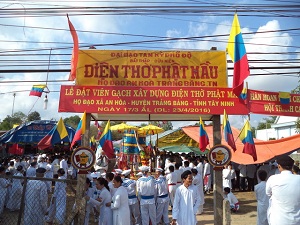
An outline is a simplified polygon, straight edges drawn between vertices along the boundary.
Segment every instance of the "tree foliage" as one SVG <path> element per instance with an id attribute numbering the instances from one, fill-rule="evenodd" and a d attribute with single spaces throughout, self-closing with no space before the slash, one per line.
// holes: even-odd
<path id="1" fill-rule="evenodd" d="M 30 121 L 41 120 L 41 118 L 40 114 L 36 111 L 32 112 L 27 116 L 27 121 Z"/>
<path id="2" fill-rule="evenodd" d="M 81 119 L 78 115 L 74 115 L 76 116 L 71 116 L 66 118 L 63 120 L 65 124 L 66 124 L 74 128 L 75 129 L 77 129 L 77 127 Z"/>
<path id="3" fill-rule="evenodd" d="M 258 130 L 267 129 L 271 128 L 271 125 L 274 124 L 275 120 L 276 120 L 277 116 L 271 116 L 269 117 L 261 119 L 264 121 L 259 122 L 256 129 Z"/>
<path id="4" fill-rule="evenodd" d="M 0 126 L 0 130 L 8 130 L 12 129 L 15 124 L 19 125 L 26 121 L 26 117 L 27 118 L 25 114 L 19 111 L 15 113 L 14 112 L 13 116 L 6 115 L 8 116 L 1 122 Z"/>

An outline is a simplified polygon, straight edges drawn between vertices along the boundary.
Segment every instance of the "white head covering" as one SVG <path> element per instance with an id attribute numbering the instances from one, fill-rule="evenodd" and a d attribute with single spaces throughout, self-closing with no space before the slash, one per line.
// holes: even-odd
<path id="1" fill-rule="evenodd" d="M 161 168 L 156 168 L 155 170 L 159 172 L 163 172 L 163 169 Z"/>
<path id="2" fill-rule="evenodd" d="M 135 175 L 138 176 L 143 176 L 143 173 L 141 172 L 139 172 Z"/>
<path id="3" fill-rule="evenodd" d="M 122 173 L 122 175 L 127 176 L 131 173 L 131 169 L 127 169 L 129 170 L 124 170 Z"/>
<path id="4" fill-rule="evenodd" d="M 120 169 L 115 169 L 115 173 L 118 174 L 122 174 L 123 171 Z"/>
<path id="5" fill-rule="evenodd" d="M 145 172 L 149 171 L 149 167 L 147 166 L 142 166 L 138 168 L 140 169 L 139 170 L 143 172 Z"/>

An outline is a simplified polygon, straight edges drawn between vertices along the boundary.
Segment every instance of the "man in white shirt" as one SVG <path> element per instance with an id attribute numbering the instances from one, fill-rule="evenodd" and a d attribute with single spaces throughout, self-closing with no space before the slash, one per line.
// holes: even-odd
<path id="1" fill-rule="evenodd" d="M 152 176 L 148 176 L 149 167 L 145 166 L 143 166 L 139 167 L 139 169 L 143 174 L 143 176 L 137 180 L 137 191 L 140 201 L 140 206 L 142 222 L 142 225 L 149 225 L 149 218 L 152 224 L 156 224 L 156 211 L 155 200 L 156 196 L 155 185 L 155 180 Z"/>
<path id="2" fill-rule="evenodd" d="M 198 172 L 198 173 L 202 178 L 203 176 L 203 162 L 201 161 L 204 161 L 200 158 L 198 158 L 197 161 L 197 167 L 196 165 Z"/>
<path id="3" fill-rule="evenodd" d="M 238 167 L 238 168 L 240 172 L 239 174 L 240 178 L 240 190 L 242 191 L 246 191 L 246 183 L 247 173 L 247 169 L 246 165 L 244 165 L 240 164 Z"/>
<path id="4" fill-rule="evenodd" d="M 257 200 L 257 225 L 269 225 L 268 223 L 267 216 L 267 212 L 269 205 L 269 198 L 266 194 L 266 186 L 267 172 L 263 170 L 259 170 L 258 173 L 258 177 L 260 181 L 260 183 L 254 186 L 255 195 Z"/>
<path id="5" fill-rule="evenodd" d="M 174 197 L 175 199 L 175 194 L 177 187 L 177 173 L 174 172 L 174 167 L 172 164 L 169 168 L 170 173 L 166 176 L 166 181 L 168 186 L 168 190 L 170 197 L 171 202 L 171 206 L 173 207 Z"/>
<path id="6" fill-rule="evenodd" d="M 35 177 L 36 175 L 37 162 L 32 162 L 28 168 L 26 172 L 26 177 Z"/>
<path id="7" fill-rule="evenodd" d="M 189 170 L 187 170 L 182 173 L 181 177 L 183 181 L 183 183 L 176 191 L 174 203 L 172 213 L 172 220 L 171 225 L 193 225 L 197 224 L 196 214 L 201 202 L 200 198 L 199 193 L 196 186 L 192 185 L 193 178 L 192 176 L 192 172 Z"/>
<path id="8" fill-rule="evenodd" d="M 291 172 L 294 162 L 292 158 L 286 155 L 281 156 L 277 157 L 276 161 L 277 161 L 280 174 L 272 175 L 268 180 L 266 184 L 266 193 L 270 198 L 270 203 L 268 211 L 268 219 L 269 225 L 281 225 L 285 224 L 292 225 L 300 225 L 300 190 L 299 186 L 300 182 L 300 175 L 295 175 Z"/>
<path id="9" fill-rule="evenodd" d="M 63 168 L 65 172 L 65 178 L 67 178 L 68 170 L 68 165 L 67 160 L 68 162 L 68 156 L 66 155 L 64 155 L 62 160 L 60 162 L 60 168 Z"/>
<path id="10" fill-rule="evenodd" d="M 208 194 L 210 193 L 211 181 L 210 166 L 209 161 L 208 163 L 208 159 L 204 159 L 204 164 L 203 177 L 204 191 Z"/>

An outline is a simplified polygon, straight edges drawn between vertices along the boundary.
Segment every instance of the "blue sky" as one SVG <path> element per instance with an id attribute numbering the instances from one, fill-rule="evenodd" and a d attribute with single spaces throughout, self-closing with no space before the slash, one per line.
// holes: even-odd
<path id="1" fill-rule="evenodd" d="M 300 46 L 300 30 L 289 30 L 299 28 L 299 12 L 290 11 L 289 5 L 296 5 L 298 1 L 270 1 L 266 0 L 256 1 L 196 1 L 143 1 L 81 1 L 61 0 L 53 1 L 29 0 L 25 1 L 0 1 L 0 70 L 19 69 L 43 69 L 47 70 L 50 50 L 52 48 L 50 59 L 50 68 L 61 69 L 70 69 L 70 55 L 72 51 L 72 39 L 68 29 L 66 14 L 68 13 L 73 24 L 77 30 L 81 48 L 94 44 L 99 49 L 116 49 L 189 50 L 208 50 L 213 46 L 221 50 L 225 50 L 233 18 L 234 12 L 237 11 L 250 64 L 251 75 L 247 80 L 250 89 L 273 91 L 289 91 L 297 86 L 299 78 L 296 73 L 299 69 L 291 69 L 290 66 L 298 66 L 300 58 L 299 50 Z M 33 111 L 38 111 L 43 119 L 58 119 L 74 115 L 70 113 L 58 113 L 58 102 L 60 85 L 66 85 L 75 83 L 65 81 L 68 77 L 68 73 L 0 73 L 0 103 L 3 107 L 0 113 L 0 121 L 13 112 L 21 111 L 26 114 Z M 51 92 L 48 96 L 49 101 L 47 110 L 43 110 L 43 98 L 29 97 L 29 92 L 33 84 L 45 83 L 47 76 L 49 81 L 59 80 L 61 82 L 49 82 L 48 86 Z M 191 41 L 155 42 L 151 44 L 119 45 L 115 43 L 163 39 L 163 37 L 181 38 L 198 37 L 198 41 Z M 230 124 L 239 128 L 243 123 L 243 116 L 229 116 Z M 265 115 L 251 115 L 251 125 L 255 126 Z M 286 69 L 254 69 L 261 66 L 280 67 L 286 67 Z M 185 125 L 188 122 L 175 122 L 174 127 Z M 91 12 L 87 12 L 87 7 L 101 7 Z M 104 9 L 115 10 L 109 14 L 105 13 Z M 116 10 L 124 10 L 125 15 L 120 15 Z M 275 59 L 292 61 L 269 62 Z M 50 13 L 45 13 L 47 8 L 54 8 Z M 232 81 L 230 76 L 227 83 L 231 86 Z M 12 94 L 16 93 L 15 102 Z M 79 10 L 73 7 L 84 7 Z M 64 65 L 54 65 L 59 62 Z M 148 13 L 141 13 L 145 9 Z M 97 15 L 86 15 L 93 13 Z M 7 60 L 17 60 L 12 62 Z"/>

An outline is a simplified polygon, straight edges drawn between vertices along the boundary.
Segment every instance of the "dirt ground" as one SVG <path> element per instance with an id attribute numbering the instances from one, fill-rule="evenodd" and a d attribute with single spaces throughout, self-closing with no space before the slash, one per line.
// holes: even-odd
<path id="1" fill-rule="evenodd" d="M 257 214 L 256 209 L 257 206 L 254 192 L 233 192 L 236 196 L 239 201 L 240 205 L 240 210 L 236 213 L 232 213 L 231 216 L 231 225 L 255 225 L 256 223 Z M 213 196 L 212 192 L 210 195 L 206 195 L 205 198 L 204 211 L 202 215 L 198 215 L 197 218 L 198 222 L 197 225 L 214 225 Z"/>

